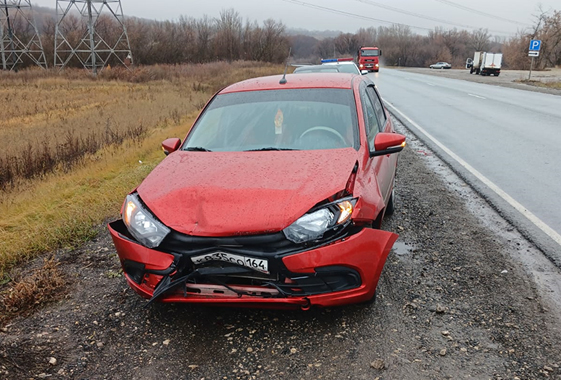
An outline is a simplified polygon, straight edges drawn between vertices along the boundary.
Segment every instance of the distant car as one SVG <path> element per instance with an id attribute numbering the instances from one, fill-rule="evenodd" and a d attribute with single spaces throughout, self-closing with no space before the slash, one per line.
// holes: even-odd
<path id="1" fill-rule="evenodd" d="M 348 73 L 352 74 L 361 75 L 361 72 L 355 63 L 354 64 L 353 58 L 341 58 L 337 59 L 322 59 L 321 61 L 322 65 L 327 66 L 333 66 L 338 68 L 339 72 L 344 73 Z"/>
<path id="2" fill-rule="evenodd" d="M 142 297 L 161 302 L 181 302 L 218 305 L 308 309 L 312 306 L 328 307 L 372 300 L 387 257 L 398 235 L 380 228 L 383 218 L 394 211 L 394 185 L 398 153 L 405 145 L 405 136 L 396 133 L 375 85 L 368 77 L 347 74 L 314 73 L 254 78 L 230 85 L 214 95 L 196 120 L 183 142 L 178 138 L 167 139 L 161 144 L 166 157 L 126 198 L 121 210 L 121 218 L 108 225 L 127 283 Z"/>
<path id="3" fill-rule="evenodd" d="M 435 64 L 433 64 L 428 67 L 431 69 L 449 69 L 452 67 L 451 64 L 450 64 L 446 62 L 438 62 Z"/>
<path id="4" fill-rule="evenodd" d="M 317 65 L 305 65 L 301 66 L 297 66 L 293 73 L 325 73 L 327 72 L 336 73 L 340 72 L 339 67 L 335 66 Z"/>

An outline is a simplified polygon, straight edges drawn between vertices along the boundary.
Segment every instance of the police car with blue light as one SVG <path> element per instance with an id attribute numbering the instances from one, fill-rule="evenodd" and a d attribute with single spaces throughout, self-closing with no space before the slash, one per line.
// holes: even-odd
<path id="1" fill-rule="evenodd" d="M 368 73 L 367 71 L 361 72 L 357 66 L 354 62 L 353 58 L 338 58 L 334 59 L 322 59 L 321 62 L 322 65 L 337 65 L 339 72 L 346 73 L 350 73 L 359 75 Z"/>

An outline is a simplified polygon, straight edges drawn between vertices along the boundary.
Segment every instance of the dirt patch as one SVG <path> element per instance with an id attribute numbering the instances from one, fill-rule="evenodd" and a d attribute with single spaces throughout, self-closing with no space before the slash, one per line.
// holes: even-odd
<path id="1" fill-rule="evenodd" d="M 519 89 L 556 95 L 561 95 L 561 88 L 542 87 L 543 83 L 561 82 L 561 69 L 552 69 L 548 71 L 533 71 L 531 77 L 532 81 L 528 81 L 529 71 L 517 70 L 501 70 L 499 77 L 491 76 L 483 76 L 469 73 L 469 70 L 457 69 L 445 69 L 437 70 L 425 68 L 401 68 L 397 69 L 421 74 L 446 77 L 447 78 L 457 79 L 475 82 Z"/>
<path id="2" fill-rule="evenodd" d="M 67 298 L 45 307 L 29 317 L 16 319 L 0 331 L 0 378 L 52 378 L 133 379 L 160 378 L 217 379 L 287 379 L 291 378 L 356 379 L 442 379 L 470 378 L 514 379 L 561 378 L 559 316 L 547 307 L 532 280 L 510 254 L 532 249 L 524 240 L 509 241 L 507 235 L 493 233 L 476 215 L 484 215 L 483 210 L 471 210 L 470 199 L 452 188 L 424 164 L 432 153 L 426 149 L 408 147 L 400 155 L 396 196 L 396 213 L 385 221 L 383 228 L 400 233 L 400 239 L 390 255 L 380 282 L 376 304 L 298 312 L 194 307 L 187 305 L 154 304 L 149 306 L 128 288 L 120 274 L 118 261 L 107 231 L 102 227 L 96 240 L 76 250 L 57 252 L 60 268 L 72 282 Z"/>

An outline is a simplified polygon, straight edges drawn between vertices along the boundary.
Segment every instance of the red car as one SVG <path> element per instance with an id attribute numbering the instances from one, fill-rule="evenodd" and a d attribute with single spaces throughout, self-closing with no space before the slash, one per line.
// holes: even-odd
<path id="1" fill-rule="evenodd" d="M 167 156 L 125 200 L 122 210 L 122 218 L 108 225 L 128 283 L 142 297 L 163 302 L 186 302 L 204 304 L 307 309 L 314 305 L 325 307 L 373 300 L 380 274 L 397 234 L 378 229 L 384 216 L 394 211 L 393 190 L 398 153 L 405 145 L 405 137 L 395 132 L 373 82 L 364 75 L 315 73 L 255 78 L 231 85 L 220 91 L 207 103 L 183 142 L 177 138 L 166 139 L 162 145 Z"/>

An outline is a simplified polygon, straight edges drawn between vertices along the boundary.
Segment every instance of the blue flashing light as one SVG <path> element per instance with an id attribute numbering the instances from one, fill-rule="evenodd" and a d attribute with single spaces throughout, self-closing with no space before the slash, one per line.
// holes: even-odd
<path id="1" fill-rule="evenodd" d="M 337 62 L 339 61 L 336 59 L 322 59 L 321 62 L 322 63 Z"/>

